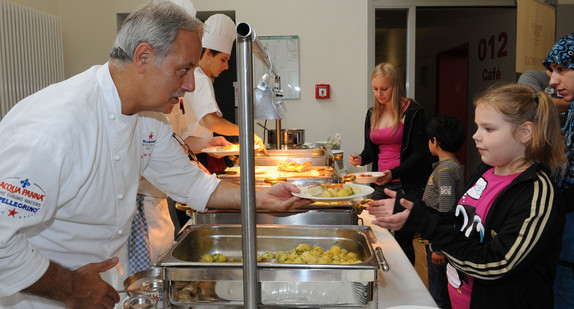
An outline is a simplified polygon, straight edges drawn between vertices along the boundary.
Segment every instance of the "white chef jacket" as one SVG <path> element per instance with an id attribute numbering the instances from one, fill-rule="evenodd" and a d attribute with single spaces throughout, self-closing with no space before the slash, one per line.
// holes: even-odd
<path id="1" fill-rule="evenodd" d="M 146 219 L 150 244 L 150 254 L 152 263 L 156 261 L 162 253 L 166 251 L 174 240 L 174 233 L 175 229 L 169 211 L 167 203 L 167 195 L 152 184 L 146 178 L 141 178 L 139 182 L 138 193 L 144 195 L 143 202 L 144 215 Z M 174 132 L 181 135 L 181 132 L 186 126 L 185 118 L 179 106 L 176 106 L 172 112 L 167 115 Z"/>
<path id="2" fill-rule="evenodd" d="M 50 86 L 26 98 L 13 107 L 0 123 L 0 258 L 0 308 L 62 308 L 58 304 L 26 295 L 18 292 L 36 282 L 46 270 L 50 260 L 73 270 L 88 263 L 102 261 L 115 255 L 126 244 L 135 210 L 135 202 L 139 178 L 143 176 L 163 191 L 176 199 L 203 211 L 210 196 L 219 183 L 215 176 L 210 176 L 191 164 L 178 143 L 171 137 L 172 129 L 163 114 L 154 112 L 125 115 L 121 114 L 121 102 L 107 64 L 91 68 L 65 81 Z M 109 282 L 118 289 L 123 281 Z M 118 268 L 109 270 L 118 274 Z M 121 265 L 128 265 L 124 259 Z"/>
<path id="3" fill-rule="evenodd" d="M 209 138 L 213 136 L 213 132 L 204 126 L 202 119 L 206 115 L 212 113 L 216 113 L 219 117 L 223 116 L 215 99 L 213 84 L 211 80 L 199 66 L 194 70 L 195 84 L 195 91 L 184 94 L 183 100 L 185 111 L 185 116 L 187 123 L 187 128 L 182 133 L 182 137 L 186 138 L 190 136 L 205 137 Z"/>

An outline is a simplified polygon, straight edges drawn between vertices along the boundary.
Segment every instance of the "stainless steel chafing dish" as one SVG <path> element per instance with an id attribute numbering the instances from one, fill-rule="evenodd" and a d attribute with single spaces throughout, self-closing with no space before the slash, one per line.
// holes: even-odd
<path id="1" fill-rule="evenodd" d="M 314 203 L 289 212 L 266 212 L 260 211 L 256 213 L 256 224 L 304 225 L 356 225 L 359 221 L 358 212 L 354 202 L 350 202 L 335 204 L 326 204 Z M 241 224 L 241 214 L 239 210 L 209 210 L 205 212 L 187 212 L 194 224 Z"/>
<path id="2" fill-rule="evenodd" d="M 376 287 L 379 264 L 378 255 L 372 246 L 376 240 L 370 228 L 365 226 L 302 226 L 274 225 L 257 225 L 257 253 L 274 252 L 292 249 L 303 243 L 328 249 L 332 244 L 357 253 L 363 263 L 339 265 L 280 264 L 276 263 L 258 263 L 257 268 L 260 297 L 259 305 L 266 307 L 368 307 L 376 304 Z M 199 262 L 203 254 L 223 253 L 228 257 L 240 257 L 242 253 L 241 225 L 198 225 L 186 227 L 165 255 L 156 265 L 162 268 L 164 308 L 187 308 L 200 305 L 219 306 L 243 306 L 242 278 L 243 274 L 242 263 L 207 263 Z"/>
<path id="3" fill-rule="evenodd" d="M 302 164 L 308 161 L 312 162 L 312 166 L 323 166 L 327 165 L 328 159 L 323 150 L 317 149 L 269 149 L 268 152 L 269 156 L 265 156 L 264 154 L 257 153 L 254 158 L 256 166 L 277 166 L 278 163 L 290 162 L 294 162 Z"/>

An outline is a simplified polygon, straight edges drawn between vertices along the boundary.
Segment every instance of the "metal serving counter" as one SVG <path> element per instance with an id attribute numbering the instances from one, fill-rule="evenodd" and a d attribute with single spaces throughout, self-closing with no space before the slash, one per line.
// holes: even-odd
<path id="1" fill-rule="evenodd" d="M 418 309 L 429 308 L 437 308 L 436 304 L 422 281 L 406 256 L 394 238 L 388 230 L 379 227 L 371 224 L 373 217 L 364 211 L 360 216 L 365 224 L 370 226 L 378 242 L 372 246 L 380 246 L 383 250 L 386 259 L 389 265 L 390 270 L 386 272 L 379 271 L 378 294 L 378 308 L 386 308 L 406 306 L 426 306 L 424 307 L 415 307 Z M 402 307 L 402 309 L 406 309 L 409 307 Z"/>
<path id="2" fill-rule="evenodd" d="M 364 212 L 359 216 L 364 224 L 370 226 L 376 239 L 376 243 L 372 247 L 382 247 L 386 259 L 390 267 L 390 271 L 385 272 L 378 270 L 378 280 L 376 288 L 375 303 L 369 308 L 410 308 L 407 306 L 417 306 L 412 308 L 422 309 L 425 308 L 436 308 L 436 304 L 406 256 L 394 238 L 388 230 L 379 227 L 371 224 L 373 217 Z M 192 224 L 192 219 L 190 219 L 188 224 Z"/>

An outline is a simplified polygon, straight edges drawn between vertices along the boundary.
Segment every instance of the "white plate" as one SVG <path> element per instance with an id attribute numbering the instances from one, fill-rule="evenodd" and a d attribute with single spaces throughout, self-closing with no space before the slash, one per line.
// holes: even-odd
<path id="1" fill-rule="evenodd" d="M 376 179 L 383 176 L 385 174 L 382 172 L 362 172 L 360 173 L 351 173 L 357 178 L 353 181 L 360 184 L 369 184 L 375 182 Z M 365 177 L 364 175 L 369 175 L 369 177 Z"/>
<path id="2" fill-rule="evenodd" d="M 214 146 L 216 147 L 211 147 L 203 149 L 200 151 L 202 152 L 210 154 L 217 156 L 224 156 L 239 155 L 239 150 L 235 149 L 231 150 L 225 150 L 224 147 L 226 146 Z M 254 145 L 254 149 L 256 150 L 260 148 L 260 145 Z"/>
<path id="3" fill-rule="evenodd" d="M 373 188 L 369 186 L 354 184 L 344 184 L 343 187 L 349 186 L 353 187 L 353 192 L 359 192 L 349 196 L 339 197 L 320 197 L 311 195 L 307 193 L 309 186 L 303 187 L 298 188 L 302 191 L 299 193 L 291 193 L 295 196 L 302 198 L 309 199 L 314 201 L 331 202 L 345 201 L 353 199 L 362 197 L 370 194 L 374 192 Z"/>

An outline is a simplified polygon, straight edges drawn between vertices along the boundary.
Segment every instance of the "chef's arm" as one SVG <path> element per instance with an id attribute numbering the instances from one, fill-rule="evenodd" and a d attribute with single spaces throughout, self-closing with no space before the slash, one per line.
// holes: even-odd
<path id="1" fill-rule="evenodd" d="M 224 118 L 219 116 L 215 113 L 210 113 L 205 115 L 202 119 L 204 126 L 210 130 L 218 134 L 228 136 L 239 136 L 239 127 L 235 124 L 230 122 Z M 254 137 L 254 143 L 260 146 L 259 150 L 266 154 L 267 154 L 266 148 L 261 138 L 255 134 Z"/>
<path id="2" fill-rule="evenodd" d="M 98 263 L 91 263 L 74 270 L 67 269 L 56 263 L 50 262 L 47 270 L 41 278 L 32 285 L 21 292 L 30 294 L 58 301 L 64 303 L 67 308 L 107 308 L 113 308 L 120 299 L 118 294 L 112 286 L 102 280 L 100 273 L 108 270 L 114 267 L 118 262 L 118 258 L 114 257 Z"/>
<path id="3" fill-rule="evenodd" d="M 312 202 L 312 201 L 295 197 L 290 193 L 300 191 L 294 184 L 285 182 L 274 185 L 267 189 L 256 189 L 256 199 L 255 201 L 257 210 L 282 211 L 286 211 L 297 208 Z M 237 209 L 241 208 L 241 194 L 239 185 L 225 182 L 220 182 L 218 186 L 212 194 L 208 201 L 207 206 L 208 209 Z"/>
<path id="4" fill-rule="evenodd" d="M 230 136 L 239 136 L 239 127 L 235 124 L 230 122 L 224 118 L 219 116 L 215 113 L 210 113 L 205 115 L 202 119 L 204 126 L 210 130 L 221 135 Z"/>

